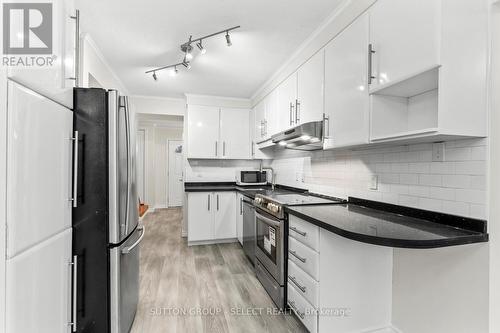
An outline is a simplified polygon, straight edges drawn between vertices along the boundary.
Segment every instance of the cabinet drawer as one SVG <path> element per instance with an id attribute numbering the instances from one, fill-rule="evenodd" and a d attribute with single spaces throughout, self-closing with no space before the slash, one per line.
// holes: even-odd
<path id="1" fill-rule="evenodd" d="M 310 333 L 317 333 L 318 320 L 318 316 L 315 308 L 303 297 L 299 293 L 289 281 L 287 289 L 288 293 L 288 304 Z"/>
<path id="2" fill-rule="evenodd" d="M 303 244 L 298 241 L 292 237 L 289 237 L 289 249 L 288 258 L 292 261 L 300 268 L 310 275 L 318 282 L 319 276 L 319 254 L 310 248 Z"/>
<path id="3" fill-rule="evenodd" d="M 288 260 L 288 282 L 293 285 L 297 292 L 307 299 L 314 307 L 318 307 L 318 301 L 319 283 L 301 269 L 290 260 Z"/>
<path id="4" fill-rule="evenodd" d="M 319 251 L 319 227 L 314 225 L 299 218 L 293 215 L 289 215 L 289 235 L 293 237 L 297 240 L 310 247 L 316 251 Z"/>

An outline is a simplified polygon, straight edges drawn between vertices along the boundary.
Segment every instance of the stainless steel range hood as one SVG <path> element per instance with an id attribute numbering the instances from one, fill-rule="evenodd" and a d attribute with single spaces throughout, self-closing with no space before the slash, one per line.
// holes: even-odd
<path id="1" fill-rule="evenodd" d="M 282 132 L 272 136 L 272 142 L 289 149 L 304 150 L 310 151 L 313 150 L 319 150 L 323 149 L 323 121 L 316 121 L 302 124 L 291 129 Z"/>

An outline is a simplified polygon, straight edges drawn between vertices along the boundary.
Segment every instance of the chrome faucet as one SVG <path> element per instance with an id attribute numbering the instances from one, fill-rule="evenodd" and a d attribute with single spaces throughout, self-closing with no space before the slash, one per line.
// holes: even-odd
<path id="1" fill-rule="evenodd" d="M 273 192 L 275 189 L 275 173 L 273 168 L 269 166 L 270 167 L 263 167 L 262 163 L 262 159 L 260 162 L 260 166 L 259 171 L 262 172 L 264 171 L 262 170 L 269 170 L 271 171 L 272 181 L 271 185 Z"/>

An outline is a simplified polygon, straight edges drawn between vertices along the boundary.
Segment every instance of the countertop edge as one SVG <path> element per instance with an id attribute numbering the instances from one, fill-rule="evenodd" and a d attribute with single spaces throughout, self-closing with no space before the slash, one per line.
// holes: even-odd
<path id="1" fill-rule="evenodd" d="M 475 235 L 465 236 L 436 240 L 417 240 L 397 239 L 373 236 L 351 232 L 340 228 L 338 228 L 302 213 L 296 211 L 291 207 L 285 207 L 285 212 L 298 217 L 319 227 L 343 237 L 353 240 L 374 245 L 398 248 L 417 249 L 429 249 L 471 244 L 476 243 L 487 242 L 490 236 L 486 233 L 482 233 Z"/>

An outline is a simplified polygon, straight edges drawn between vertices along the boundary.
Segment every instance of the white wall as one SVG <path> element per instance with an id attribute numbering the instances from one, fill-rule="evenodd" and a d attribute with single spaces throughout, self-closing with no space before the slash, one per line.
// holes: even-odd
<path id="1" fill-rule="evenodd" d="M 243 170 L 259 170 L 260 166 L 260 161 L 258 160 L 250 161 L 252 160 L 193 160 L 191 159 L 186 162 L 185 168 L 186 172 L 185 176 L 186 182 L 234 182 L 235 180 L 236 172 Z"/>
<path id="2" fill-rule="evenodd" d="M 80 86 L 85 87 L 89 87 L 89 73 L 99 84 L 99 85 L 106 89 L 117 89 L 123 94 L 128 94 L 128 91 L 124 85 L 112 69 L 98 47 L 92 39 L 90 35 L 86 33 L 82 33 L 80 42 L 81 48 L 81 57 L 80 80 Z"/>
<path id="3" fill-rule="evenodd" d="M 183 116 L 185 112 L 185 107 L 186 103 L 184 99 L 171 98 L 150 96 L 145 96 L 133 95 L 129 97 L 129 102 L 133 103 L 135 108 L 135 113 L 142 113 L 158 115 L 170 115 Z"/>

